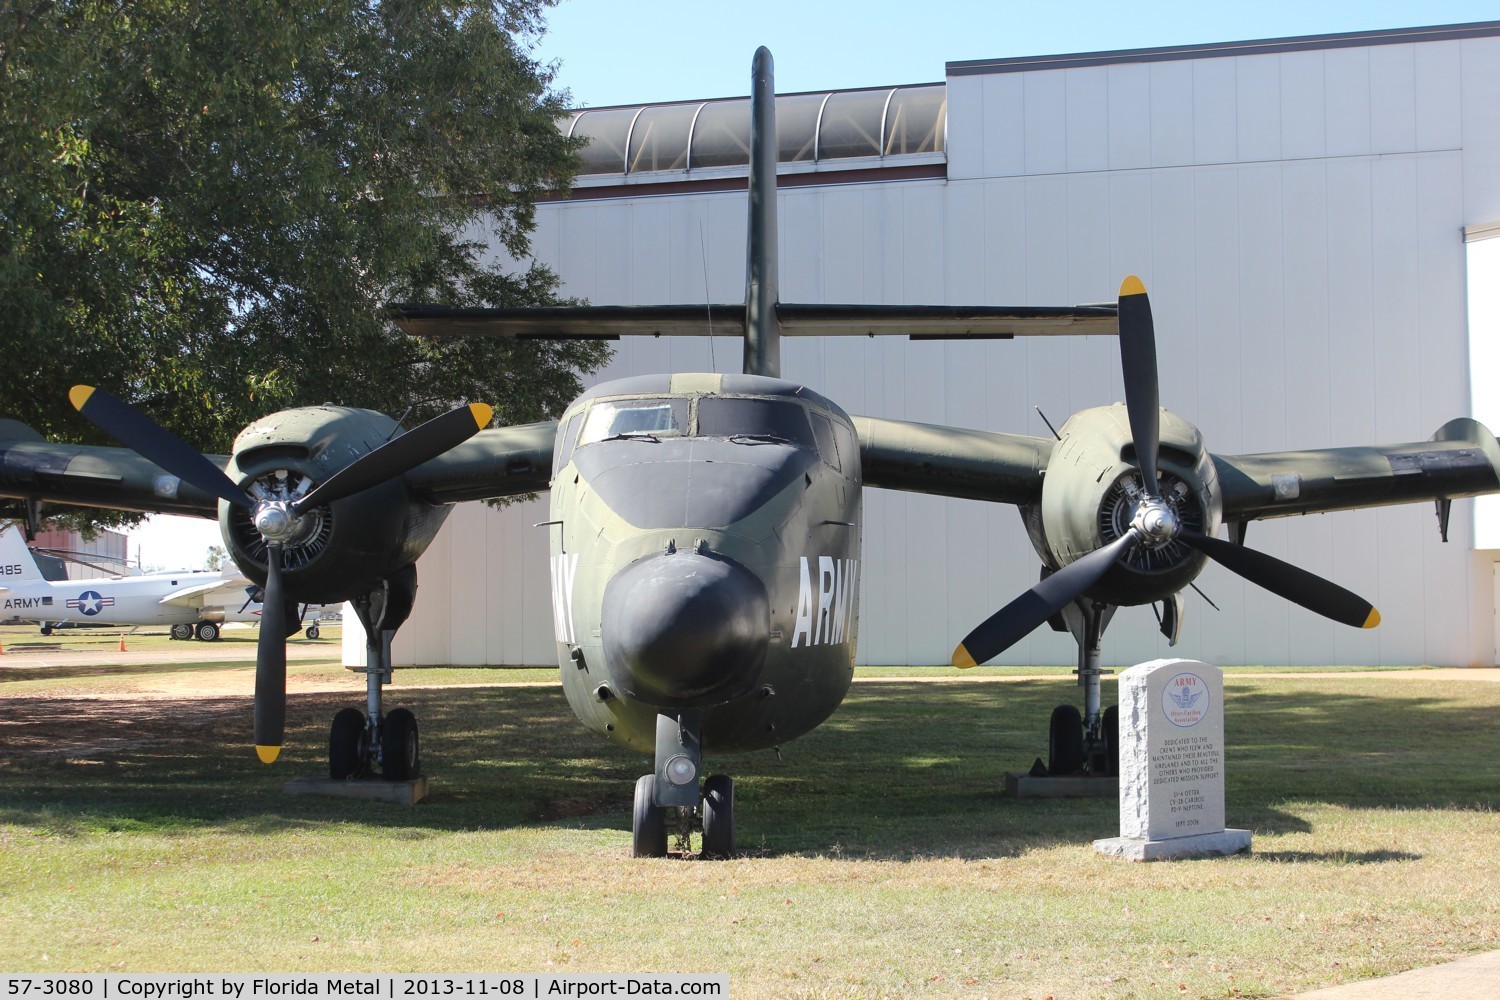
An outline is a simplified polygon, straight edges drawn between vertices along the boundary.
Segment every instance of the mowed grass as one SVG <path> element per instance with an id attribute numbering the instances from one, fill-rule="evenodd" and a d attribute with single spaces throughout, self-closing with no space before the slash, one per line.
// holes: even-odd
<path id="1" fill-rule="evenodd" d="M 1018 801 L 1000 795 L 1003 771 L 1026 768 L 1044 745 L 1048 712 L 1078 690 L 1061 670 L 1053 680 L 859 683 L 834 719 L 784 751 L 710 760 L 736 778 L 741 858 L 722 863 L 629 859 L 630 786 L 650 764 L 581 730 L 556 686 L 398 689 L 391 704 L 409 704 L 420 718 L 433 797 L 416 808 L 280 794 L 283 780 L 320 771 L 328 718 L 359 694 L 293 696 L 286 754 L 272 769 L 253 763 L 246 698 L 146 701 L 0 697 L 0 969 L 32 971 L 728 971 L 734 996 L 1270 996 L 1401 971 L 1500 946 L 1500 684 L 1376 676 L 1228 678 L 1228 823 L 1255 831 L 1254 854 L 1230 859 L 1139 865 L 1098 856 L 1090 841 L 1118 832 L 1113 801 Z M 69 721 L 64 738 L 40 741 L 30 723 Z"/>

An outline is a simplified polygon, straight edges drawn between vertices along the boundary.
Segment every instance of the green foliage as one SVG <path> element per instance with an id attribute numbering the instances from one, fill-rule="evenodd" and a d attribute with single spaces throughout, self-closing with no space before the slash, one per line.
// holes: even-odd
<path id="1" fill-rule="evenodd" d="M 439 344 L 402 335 L 383 316 L 390 301 L 431 301 L 463 305 L 520 305 L 555 301 L 556 276 L 526 259 L 536 197 L 568 186 L 574 150 L 554 125 L 567 96 L 549 89 L 552 73 L 529 56 L 548 0 L 239 2 L 188 0 L 17 0 L 0 7 L 0 339 L 6 359 L 2 412 L 59 439 L 109 444 L 71 410 L 65 392 L 75 382 L 109 388 L 206 452 L 226 453 L 240 426 L 278 408 L 332 401 L 423 419 L 468 399 L 491 402 L 502 424 L 556 415 L 607 354 L 599 345 L 473 340 Z"/>

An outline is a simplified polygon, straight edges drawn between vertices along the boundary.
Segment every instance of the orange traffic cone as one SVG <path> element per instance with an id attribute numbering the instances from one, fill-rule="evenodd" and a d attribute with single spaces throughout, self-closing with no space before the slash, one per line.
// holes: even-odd
<path id="1" fill-rule="evenodd" d="M 120 639 L 119 648 L 119 652 L 126 652 L 127 650 L 125 639 L 124 635 L 122 634 Z"/>

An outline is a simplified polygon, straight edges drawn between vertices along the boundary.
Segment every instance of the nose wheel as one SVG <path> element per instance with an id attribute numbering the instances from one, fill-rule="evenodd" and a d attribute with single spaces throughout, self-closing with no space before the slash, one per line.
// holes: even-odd
<path id="1" fill-rule="evenodd" d="M 675 826 L 677 850 L 684 855 L 690 852 L 692 835 L 697 831 L 701 839 L 700 858 L 725 860 L 735 853 L 734 785 L 728 775 L 711 775 L 699 787 L 698 776 L 701 771 L 701 712 L 694 710 L 658 714 L 654 773 L 640 776 L 635 787 L 632 827 L 632 857 L 665 857 L 668 853 L 668 826 Z"/>
<path id="2" fill-rule="evenodd" d="M 726 775 L 712 775 L 704 782 L 701 798 L 696 807 L 666 806 L 656 803 L 656 775 L 643 775 L 636 781 L 632 825 L 632 858 L 659 858 L 668 856 L 669 828 L 675 828 L 678 853 L 690 854 L 691 838 L 696 831 L 700 836 L 700 858 L 707 860 L 724 860 L 733 856 L 736 848 L 733 779 Z"/>

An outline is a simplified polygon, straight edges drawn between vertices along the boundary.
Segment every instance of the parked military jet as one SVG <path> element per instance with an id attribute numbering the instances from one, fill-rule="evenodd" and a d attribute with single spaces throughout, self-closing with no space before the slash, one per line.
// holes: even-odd
<path id="1" fill-rule="evenodd" d="M 0 616 L 39 622 L 45 634 L 54 623 L 138 625 L 170 625 L 175 638 L 217 639 L 224 621 L 254 621 L 255 616 L 243 613 L 250 600 L 246 585 L 250 582 L 236 571 L 191 571 L 51 581 L 45 579 L 20 530 L 8 525 L 0 525 L 0 569 L 4 582 L 0 587 Z"/>
<path id="2" fill-rule="evenodd" d="M 721 774 L 702 779 L 703 755 L 778 746 L 818 726 L 846 696 L 855 657 L 864 486 L 1015 504 L 1043 564 L 1044 580 L 969 633 L 954 652 L 958 666 L 985 661 L 1045 621 L 1075 631 L 1086 690 L 1085 713 L 1065 706 L 1053 714 L 1051 762 L 1056 771 L 1109 770 L 1111 721 L 1099 707 L 1098 642 L 1116 606 L 1163 603 L 1163 630 L 1176 637 L 1180 594 L 1209 559 L 1324 616 L 1363 627 L 1379 620 L 1367 601 L 1241 543 L 1245 523 L 1260 518 L 1500 491 L 1500 443 L 1474 420 L 1452 420 L 1430 442 L 1243 456 L 1212 455 L 1191 423 L 1158 407 L 1154 339 L 1144 285 L 1127 278 L 1117 308 L 787 305 L 777 301 L 774 96 L 769 52 L 758 50 L 752 69 L 749 259 L 746 299 L 741 305 L 473 310 L 402 306 L 397 321 L 411 334 L 576 337 L 704 333 L 704 321 L 744 336 L 744 375 L 670 373 L 598 384 L 575 400 L 557 422 L 485 430 L 487 407 L 461 408 L 403 435 L 381 414 L 326 405 L 278 413 L 246 428 L 228 458 L 206 458 L 109 394 L 78 386 L 72 400 L 82 413 L 134 450 L 47 444 L 16 423 L 0 424 L 0 496 L 218 516 L 231 558 L 268 593 L 257 667 L 255 742 L 263 760 L 274 760 L 283 738 L 285 656 L 276 609 L 290 601 L 353 601 L 368 638 L 367 714 L 347 708 L 333 720 L 329 771 L 340 778 L 374 768 L 401 778 L 419 767 L 416 723 L 407 710 L 382 711 L 392 636 L 411 610 L 416 563 L 454 502 L 551 489 L 550 544 L 555 638 L 566 698 L 584 725 L 616 743 L 654 754 L 654 767 L 636 783 L 632 830 L 635 855 L 663 855 L 671 826 L 682 841 L 699 829 L 705 856 L 735 850 L 733 780 Z M 835 402 L 780 374 L 781 336 L 893 333 L 935 338 L 1119 332 L 1128 402 L 1076 413 L 1053 439 L 847 415 Z M 1214 537 L 1227 523 L 1235 541 Z"/>

